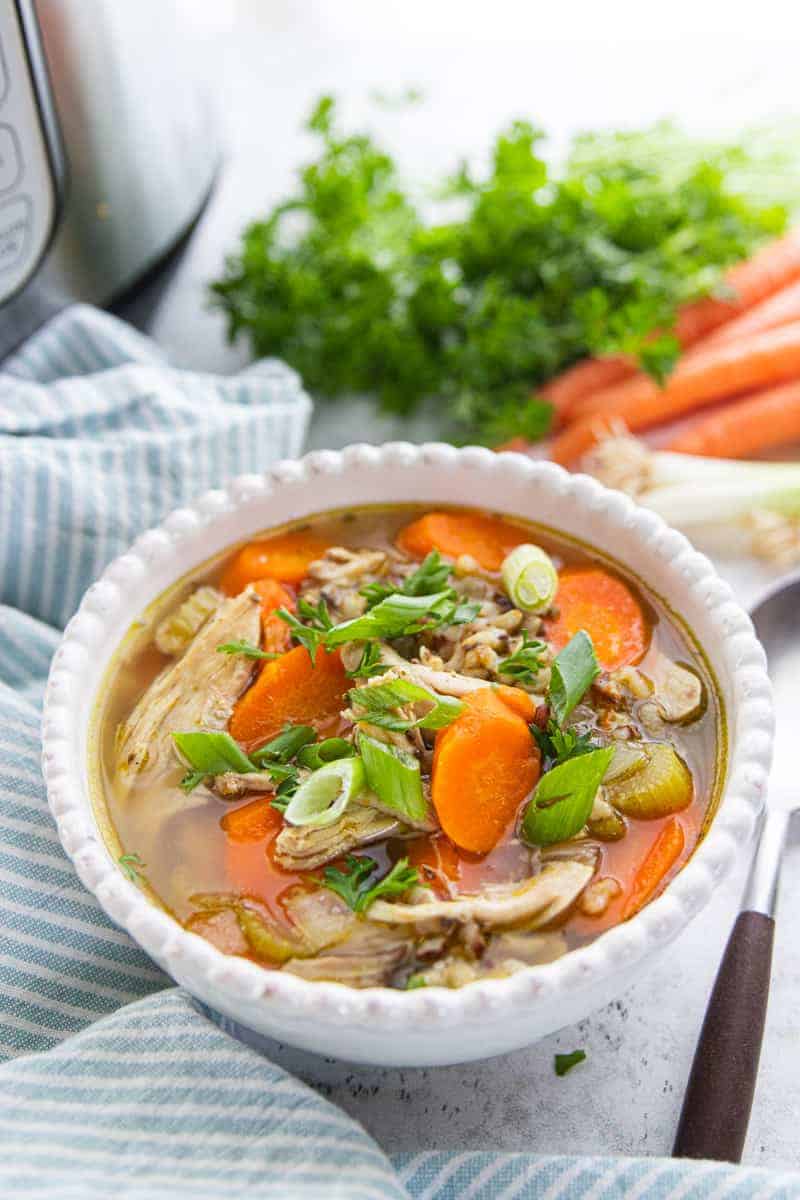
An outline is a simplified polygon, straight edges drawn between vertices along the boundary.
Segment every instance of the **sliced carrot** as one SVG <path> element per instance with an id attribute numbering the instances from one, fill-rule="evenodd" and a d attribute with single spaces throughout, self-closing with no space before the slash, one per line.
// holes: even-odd
<path id="1" fill-rule="evenodd" d="M 752 334 L 800 320 L 800 280 L 795 280 L 787 286 L 763 300 L 734 319 L 727 321 L 708 337 L 701 340 L 694 349 L 695 353 L 708 347 L 734 341 Z"/>
<path id="2" fill-rule="evenodd" d="M 229 726 L 230 734 L 249 751 L 276 736 L 287 722 L 309 724 L 319 731 L 326 730 L 336 723 L 351 681 L 346 676 L 339 651 L 330 653 L 319 647 L 313 666 L 306 648 L 299 646 L 266 663 L 252 685 L 236 704 Z"/>
<path id="3" fill-rule="evenodd" d="M 667 440 L 661 448 L 680 453 L 736 459 L 746 458 L 780 446 L 800 441 L 800 382 L 793 382 L 754 393 L 725 405 L 715 408 Z"/>
<path id="4" fill-rule="evenodd" d="M 451 894 L 450 883 L 456 883 L 459 879 L 461 862 L 457 851 L 450 840 L 441 833 L 423 835 L 406 844 L 408 858 L 411 865 L 417 868 L 424 886 L 430 886 L 437 896 L 443 899 L 449 898 Z"/>
<path id="5" fill-rule="evenodd" d="M 278 830 L 282 824 L 282 815 L 262 796 L 234 810 L 229 811 L 222 817 L 220 824 L 228 840 L 237 844 L 263 840 L 270 834 Z"/>
<path id="6" fill-rule="evenodd" d="M 621 355 L 619 356 L 584 359 L 567 368 L 547 382 L 542 388 L 536 389 L 535 394 L 549 401 L 553 405 L 557 415 L 565 415 L 576 401 L 596 391 L 621 382 L 637 373 L 635 362 Z"/>
<path id="7" fill-rule="evenodd" d="M 559 616 L 546 622 L 546 638 L 560 651 L 578 631 L 585 630 L 592 639 L 598 661 L 606 671 L 640 661 L 648 648 L 650 633 L 642 608 L 630 589 L 619 579 L 602 569 L 593 567 L 577 567 L 561 570 L 555 604 Z"/>
<path id="8" fill-rule="evenodd" d="M 499 684 L 494 686 L 495 693 L 503 702 L 508 707 L 515 713 L 529 723 L 533 721 L 536 711 L 536 706 L 528 693 L 517 687 Z"/>
<path id="9" fill-rule="evenodd" d="M 284 871 L 272 861 L 271 852 L 272 846 L 283 825 L 282 815 L 270 805 L 270 796 L 259 797 L 225 814 L 220 823 L 226 838 L 224 856 L 224 868 L 229 887 L 238 895 L 255 898 L 266 904 L 276 918 L 281 919 L 280 897 L 290 888 L 304 882 L 301 875 Z"/>
<path id="10" fill-rule="evenodd" d="M 283 653 L 291 648 L 291 635 L 288 624 L 275 614 L 278 608 L 285 608 L 292 612 L 296 611 L 296 603 L 294 593 L 276 581 L 269 579 L 255 581 L 253 587 L 262 600 L 262 648 L 269 653 Z"/>
<path id="11" fill-rule="evenodd" d="M 536 784 L 540 771 L 540 754 L 525 721 L 505 704 L 491 688 L 480 688 L 466 697 L 466 710 L 449 727 L 437 733 L 432 776 L 432 800 L 444 832 L 458 846 L 473 853 L 486 854 L 496 846 L 513 822 L 521 805 Z"/>
<path id="12" fill-rule="evenodd" d="M 278 535 L 269 539 L 250 543 L 240 549 L 226 567 L 220 579 L 220 588 L 228 595 L 238 595 L 248 583 L 267 578 L 290 584 L 297 584 L 304 578 L 311 563 L 324 554 L 330 543 L 307 530 Z"/>
<path id="13" fill-rule="evenodd" d="M 399 548 L 414 557 L 422 558 L 435 549 L 453 560 L 465 554 L 476 560 L 486 570 L 498 571 L 509 551 L 526 540 L 525 531 L 500 518 L 473 512 L 434 512 L 427 514 L 402 529 L 395 540 Z"/>
<path id="14" fill-rule="evenodd" d="M 631 430 L 648 428 L 721 399 L 800 377 L 800 320 L 787 325 L 761 332 L 739 342 L 714 346 L 703 352 L 697 351 L 681 360 L 663 388 L 647 377 L 637 377 L 617 387 L 596 393 L 576 407 L 574 415 L 582 417 L 598 414 L 623 420 Z"/>
<path id="15" fill-rule="evenodd" d="M 660 831 L 635 875 L 623 909 L 623 919 L 628 919 L 637 913 L 656 893 L 677 861 L 683 851 L 685 843 L 684 829 L 676 817 L 669 819 Z"/>

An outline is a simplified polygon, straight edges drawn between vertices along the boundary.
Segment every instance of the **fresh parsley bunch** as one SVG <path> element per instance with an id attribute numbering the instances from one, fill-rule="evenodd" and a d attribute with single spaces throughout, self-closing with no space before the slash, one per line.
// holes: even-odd
<path id="1" fill-rule="evenodd" d="M 307 123 L 320 142 L 319 157 L 301 170 L 298 192 L 245 230 L 239 250 L 228 259 L 223 277 L 211 286 L 214 303 L 226 313 L 230 338 L 246 335 L 256 355 L 279 354 L 300 372 L 309 388 L 324 397 L 371 392 L 384 408 L 407 415 L 424 396 L 438 399 L 444 434 L 495 444 L 519 433 L 533 440 L 548 432 L 551 407 L 535 396 L 535 387 L 584 354 L 623 352 L 637 356 L 656 379 L 666 377 L 679 351 L 671 330 L 678 305 L 721 288 L 722 270 L 786 227 L 787 211 L 764 195 L 759 146 L 698 143 L 664 124 L 629 134 L 586 134 L 576 138 L 563 170 L 554 174 L 542 152 L 543 133 L 521 120 L 497 137 L 486 177 L 477 177 L 465 167 L 438 188 L 439 196 L 459 199 L 460 219 L 426 223 L 403 186 L 394 160 L 366 135 L 343 133 L 337 126 L 334 99 L 322 97 Z"/>

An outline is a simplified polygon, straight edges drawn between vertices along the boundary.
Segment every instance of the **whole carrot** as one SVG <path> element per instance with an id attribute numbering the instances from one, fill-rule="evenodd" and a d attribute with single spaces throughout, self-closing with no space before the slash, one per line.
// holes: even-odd
<path id="1" fill-rule="evenodd" d="M 710 457 L 733 458 L 744 458 L 800 439 L 800 382 L 795 381 L 749 395 L 713 410 L 668 440 L 662 448 L 669 451 Z"/>
<path id="2" fill-rule="evenodd" d="M 751 258 L 735 265 L 726 273 L 725 282 L 731 293 L 731 299 L 705 298 L 685 306 L 678 315 L 674 332 L 681 346 L 689 347 L 721 327 L 720 338 L 739 313 L 745 313 L 796 280 L 800 280 L 800 229 L 794 229 L 783 237 L 767 244 Z M 567 419 L 580 415 L 580 402 L 595 392 L 633 378 L 646 380 L 647 376 L 633 368 L 629 360 L 620 356 L 603 359 L 589 359 L 577 364 L 553 379 L 538 392 L 553 403 L 557 414 Z M 770 324 L 751 326 L 750 332 L 770 327 Z M 613 378 L 612 364 L 616 364 L 617 378 Z"/>
<path id="3" fill-rule="evenodd" d="M 786 235 L 765 245 L 753 257 L 735 265 L 726 274 L 725 281 L 732 294 L 731 299 L 704 298 L 685 307 L 679 315 L 676 324 L 676 335 L 683 346 L 690 344 L 732 318 L 739 312 L 752 307 L 800 276 L 800 229 L 792 229 Z"/>
<path id="4" fill-rule="evenodd" d="M 553 405 L 556 415 L 565 414 L 574 403 L 586 395 L 620 382 L 637 374 L 635 362 L 623 356 L 589 358 L 579 361 L 554 377 L 543 387 L 537 390 L 537 394 L 547 400 Z"/>
<path id="5" fill-rule="evenodd" d="M 710 347 L 750 336 L 755 333 L 800 320 L 800 279 L 795 281 L 732 320 L 728 321 L 722 326 L 694 347 L 695 353 Z"/>
<path id="6" fill-rule="evenodd" d="M 647 428 L 718 400 L 800 377 L 800 320 L 753 336 L 740 342 L 721 345 L 684 357 L 662 389 L 649 378 L 637 378 L 598 393 L 581 403 L 578 415 L 582 417 L 599 414 L 624 420 L 631 430 Z"/>

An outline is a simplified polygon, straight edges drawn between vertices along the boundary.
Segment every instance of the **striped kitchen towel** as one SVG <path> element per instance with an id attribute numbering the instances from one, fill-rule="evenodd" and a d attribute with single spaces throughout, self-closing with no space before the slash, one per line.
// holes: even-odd
<path id="1" fill-rule="evenodd" d="M 280 363 L 265 362 L 227 381 L 170 369 L 150 342 L 107 315 L 76 307 L 57 317 L 0 371 L 0 1059 L 0 1196 L 76 1200 L 244 1199 L 331 1200 L 519 1200 L 524 1197 L 613 1199 L 624 1196 L 671 1198 L 800 1196 L 799 1178 L 756 1170 L 655 1159 L 540 1157 L 521 1154 L 423 1152 L 389 1158 L 357 1122 L 258 1052 L 228 1036 L 219 1022 L 168 981 L 125 934 L 111 924 L 75 876 L 52 827 L 39 768 L 39 710 L 48 664 L 62 628 L 89 582 L 138 532 L 193 495 L 240 471 L 252 471 L 301 448 L 311 406 L 295 375 Z"/>

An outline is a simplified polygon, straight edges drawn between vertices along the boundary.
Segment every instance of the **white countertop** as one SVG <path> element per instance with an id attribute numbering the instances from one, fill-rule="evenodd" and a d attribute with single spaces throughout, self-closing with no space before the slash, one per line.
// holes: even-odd
<path id="1" fill-rule="evenodd" d="M 480 154 L 496 129 L 517 115 L 528 116 L 554 133 L 557 145 L 575 128 L 601 124 L 639 124 L 671 112 L 710 127 L 793 107 L 797 44 L 781 24 L 782 4 L 768 23 L 772 41 L 758 41 L 728 4 L 674 5 L 668 13 L 630 2 L 593 6 L 570 0 L 545 17 L 539 4 L 499 0 L 488 6 L 455 1 L 375 0 L 231 0 L 229 5 L 187 6 L 208 19 L 230 153 L 214 196 L 161 302 L 145 324 L 178 364 L 227 373 L 248 360 L 244 347 L 227 347 L 220 317 L 207 310 L 205 288 L 246 223 L 286 193 L 293 169 L 309 154 L 309 142 L 297 131 L 314 98 L 326 90 L 340 95 L 347 122 L 370 123 L 394 150 L 409 173 L 423 177 L 466 154 Z M 651 973 L 606 1009 L 522 1052 L 480 1064 L 424 1070 L 382 1070 L 348 1066 L 275 1047 L 275 1057 L 358 1117 L 387 1150 L 499 1147 L 514 1151 L 668 1153 L 703 1009 L 734 913 L 748 849 L 743 846 L 740 878 L 726 882 L 705 914 L 675 943 Z M 757 1165 L 800 1167 L 800 1005 L 800 936 L 793 921 L 800 906 L 800 833 L 790 844 L 784 874 L 768 1028 L 745 1160 Z M 367 403 L 318 405 L 309 442 L 312 447 L 339 446 L 351 441 L 436 436 L 435 420 L 424 416 L 408 423 L 379 417 Z M 371 89 L 397 93 L 411 84 L 424 90 L 425 104 L 400 113 L 369 107 Z M 554 1076 L 553 1053 L 584 1047 L 589 1060 L 563 1079 Z M 757 592 L 764 573 L 740 567 L 727 572 L 745 603 Z"/>

